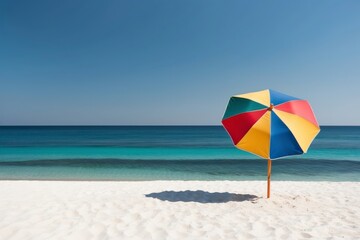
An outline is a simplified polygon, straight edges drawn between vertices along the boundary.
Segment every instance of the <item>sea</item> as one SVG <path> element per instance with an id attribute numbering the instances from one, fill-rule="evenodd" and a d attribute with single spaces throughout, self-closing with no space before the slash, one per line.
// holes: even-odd
<path id="1" fill-rule="evenodd" d="M 228 135 L 222 126 L 0 126 L 0 180 L 88 180 L 92 181 L 103 180 L 136 181 L 151 180 L 267 180 L 267 161 L 251 154 L 240 150 L 234 147 Z M 360 181 L 360 126 L 322 126 L 321 131 L 314 141 L 306 154 L 273 160 L 272 167 L 272 180 L 293 181 Z"/>

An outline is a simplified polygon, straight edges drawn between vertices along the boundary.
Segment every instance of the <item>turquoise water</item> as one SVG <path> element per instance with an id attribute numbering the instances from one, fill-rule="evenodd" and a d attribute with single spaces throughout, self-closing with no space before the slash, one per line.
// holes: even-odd
<path id="1" fill-rule="evenodd" d="M 82 127 L 76 127 L 0 127 L 0 179 L 29 179 L 82 180 L 159 180 L 163 179 L 186 180 L 266 180 L 266 161 L 233 147 L 230 138 L 221 126 L 182 126 L 160 127 L 156 126 Z M 322 127 L 321 132 L 313 143 L 307 154 L 273 161 L 272 179 L 276 180 L 343 181 L 360 181 L 360 127 Z"/>

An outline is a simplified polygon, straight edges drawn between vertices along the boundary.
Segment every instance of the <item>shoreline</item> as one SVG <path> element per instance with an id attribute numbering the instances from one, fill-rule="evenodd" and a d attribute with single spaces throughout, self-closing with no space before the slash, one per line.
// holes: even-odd
<path id="1" fill-rule="evenodd" d="M 174 239 L 254 239 L 262 238 L 271 239 L 313 239 L 335 238 L 356 239 L 360 238 L 360 182 L 311 182 L 289 181 L 272 181 L 270 199 L 266 199 L 266 181 L 178 181 L 174 180 L 136 181 L 48 181 L 0 180 L 0 235 L 5 239 Z"/>
<path id="2" fill-rule="evenodd" d="M 139 179 L 141 180 L 123 179 L 125 180 L 117 179 L 0 179 L 0 183 L 3 182 L 13 182 L 11 181 L 17 182 L 21 181 L 26 182 L 166 182 L 221 182 L 263 182 L 265 185 L 267 181 L 264 176 L 264 180 L 224 180 L 220 179 L 210 180 L 197 180 L 195 179 L 191 180 L 163 179 L 145 180 Z M 360 181 L 344 181 L 314 180 L 275 180 L 271 179 L 271 183 L 276 182 L 283 182 L 306 183 L 360 183 Z"/>

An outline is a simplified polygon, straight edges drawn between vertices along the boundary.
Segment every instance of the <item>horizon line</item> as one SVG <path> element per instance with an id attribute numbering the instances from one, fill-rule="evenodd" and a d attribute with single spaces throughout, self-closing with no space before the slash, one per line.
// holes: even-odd
<path id="1" fill-rule="evenodd" d="M 0 125 L 0 127 L 216 127 L 220 126 L 221 127 L 223 125 L 207 124 L 162 124 L 164 125 L 158 124 L 117 124 L 119 125 L 113 124 L 86 124 L 82 125 L 78 124 L 73 124 L 69 125 L 65 124 L 31 124 L 27 125 L 23 124 L 19 125 L 15 124 L 16 125 L 12 125 L 8 124 L 10 125 Z M 360 127 L 360 125 L 343 125 L 329 124 L 325 124 L 323 125 L 318 125 L 321 127 Z"/>

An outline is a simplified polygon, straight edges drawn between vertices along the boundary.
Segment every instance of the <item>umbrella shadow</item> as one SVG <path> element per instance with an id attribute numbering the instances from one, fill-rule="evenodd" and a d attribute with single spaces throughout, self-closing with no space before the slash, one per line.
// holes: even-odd
<path id="1" fill-rule="evenodd" d="M 249 194 L 238 194 L 226 192 L 210 192 L 198 190 L 194 191 L 186 190 L 188 191 L 163 191 L 163 192 L 147 194 L 144 196 L 158 199 L 163 201 L 178 202 L 187 202 L 210 203 L 226 203 L 231 201 L 238 202 L 249 201 L 255 203 L 259 198 L 258 196 Z"/>

